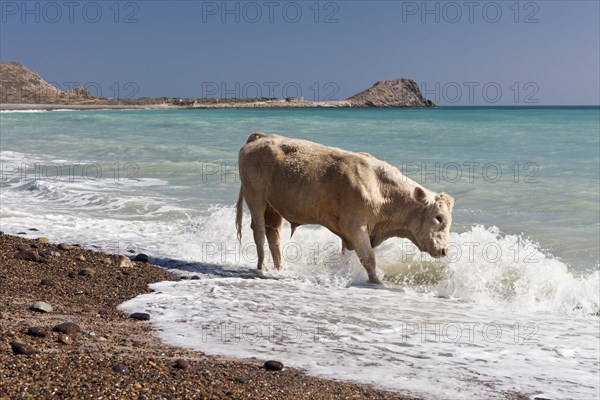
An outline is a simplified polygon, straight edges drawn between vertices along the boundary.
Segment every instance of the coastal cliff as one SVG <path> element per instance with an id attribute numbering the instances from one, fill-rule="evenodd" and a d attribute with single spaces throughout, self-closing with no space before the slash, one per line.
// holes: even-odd
<path id="1" fill-rule="evenodd" d="M 0 109 L 56 109 L 60 108 L 83 109 L 114 108 L 252 108 L 349 108 L 376 107 L 381 108 L 404 107 L 435 107 L 434 103 L 423 97 L 418 86 L 413 80 L 407 79 L 380 81 L 369 88 L 345 100 L 325 101 L 307 101 L 303 99 L 291 98 L 286 99 L 268 98 L 180 98 L 164 97 L 158 98 L 116 99 L 91 96 L 85 87 L 64 91 L 48 82 L 35 72 L 16 62 L 6 63 L 0 61 Z"/>
<path id="2" fill-rule="evenodd" d="M 376 82 L 372 87 L 352 96 L 347 100 L 351 102 L 353 107 L 376 107 L 380 108 L 397 107 L 435 107 L 435 104 L 430 100 L 425 99 L 415 81 L 403 78 L 403 79 L 380 81 Z"/>
<path id="3" fill-rule="evenodd" d="M 63 91 L 45 80 L 35 72 L 16 62 L 6 63 L 0 61 L 0 103 L 5 103 L 12 104 L 16 103 L 33 104 L 69 104 L 76 103 L 92 99 L 87 89 L 83 88 L 78 88 L 67 91 Z"/>

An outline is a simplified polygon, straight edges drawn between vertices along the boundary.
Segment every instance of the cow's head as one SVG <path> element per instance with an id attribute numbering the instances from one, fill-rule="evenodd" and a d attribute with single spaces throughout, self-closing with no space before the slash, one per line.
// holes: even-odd
<path id="1" fill-rule="evenodd" d="M 413 195 L 415 199 L 422 207 L 419 216 L 420 224 L 415 224 L 413 235 L 417 243 L 415 243 L 420 250 L 429 253 L 432 257 L 437 258 L 445 256 L 448 252 L 449 232 L 452 221 L 452 211 L 454 203 L 454 199 L 449 195 L 445 193 L 426 193 L 422 188 L 417 186 L 414 190 Z"/>

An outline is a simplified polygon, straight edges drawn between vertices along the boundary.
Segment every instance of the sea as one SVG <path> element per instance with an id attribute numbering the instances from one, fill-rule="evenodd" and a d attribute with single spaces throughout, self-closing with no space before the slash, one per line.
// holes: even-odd
<path id="1" fill-rule="evenodd" d="M 274 359 L 317 376 L 360 383 L 431 399 L 503 398 L 513 391 L 537 399 L 596 399 L 600 397 L 600 107 L 442 107 L 434 109 L 289 109 L 34 111 L 0 113 L 0 231 L 27 237 L 46 236 L 53 242 L 75 242 L 92 249 L 132 255 L 145 252 L 153 263 L 191 279 L 151 284 L 152 291 L 119 305 L 123 312 L 149 312 L 153 329 L 164 342 L 210 354 L 262 361 Z M 305 139 L 353 151 L 364 151 L 397 167 L 408 177 L 430 189 L 450 193 L 455 200 L 448 255 L 438 261 L 420 252 L 407 239 L 388 239 L 374 251 L 384 288 L 366 283 L 367 277 L 354 252 L 341 252 L 341 240 L 321 226 L 301 226 L 291 239 L 289 223 L 283 226 L 284 270 L 258 274 L 248 212 L 245 208 L 242 242 L 236 240 L 234 205 L 240 189 L 236 155 L 250 133 L 257 131 Z"/>

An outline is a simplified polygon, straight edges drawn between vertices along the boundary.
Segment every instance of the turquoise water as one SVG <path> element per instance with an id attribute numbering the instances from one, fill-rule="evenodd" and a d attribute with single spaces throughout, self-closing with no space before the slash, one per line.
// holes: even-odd
<path id="1" fill-rule="evenodd" d="M 461 232 L 476 224 L 498 227 L 505 234 L 522 234 L 579 271 L 596 269 L 599 258 L 599 132 L 599 108 L 442 108 L 434 109 L 351 110 L 347 109 L 124 111 L 5 113 L 1 115 L 4 189 L 16 170 L 34 175 L 36 159 L 42 166 L 57 159 L 69 167 L 78 163 L 99 163 L 104 181 L 117 181 L 120 191 L 131 190 L 136 196 L 153 198 L 162 204 L 180 208 L 187 215 L 205 212 L 211 204 L 233 204 L 239 185 L 235 174 L 237 152 L 250 132 L 258 130 L 311 140 L 355 151 L 366 151 L 398 167 L 407 175 L 433 190 L 449 192 L 456 198 L 454 230 Z M 151 186 L 135 186 L 129 178 L 155 179 L 168 183 L 160 191 Z M 77 178 L 98 176 L 98 166 L 84 171 L 67 171 L 63 166 L 61 182 L 70 174 Z M 145 213 L 121 211 L 118 218 L 146 218 Z M 60 173 L 51 162 L 44 172 L 48 177 L 45 183 L 52 184 L 50 176 Z M 167 218 L 181 218 L 173 212 Z M 96 184 L 88 179 L 91 189 Z M 86 212 L 86 205 L 77 211 Z"/>
<path id="2" fill-rule="evenodd" d="M 506 390 L 550 399 L 599 398 L 598 380 L 600 287 L 599 262 L 600 108 L 457 108 L 389 110 L 352 110 L 348 109 L 4 112 L 0 113 L 0 229 L 5 232 L 48 236 L 52 242 L 70 241 L 111 252 L 145 252 L 152 262 L 184 275 L 198 275 L 201 279 L 153 284 L 154 291 L 120 305 L 124 312 L 148 311 L 157 335 L 166 342 L 211 354 L 281 360 L 312 374 L 356 381 L 431 398 L 501 398 Z M 290 240 L 286 224 L 282 240 L 285 269 L 266 273 L 267 279 L 255 279 L 256 253 L 246 211 L 242 241 L 238 244 L 234 223 L 239 182 L 236 165 L 237 154 L 250 132 L 261 131 L 311 140 L 350 150 L 365 151 L 392 164 L 429 189 L 448 192 L 456 199 L 448 256 L 438 261 L 418 252 L 407 239 L 389 239 L 375 250 L 379 275 L 386 287 L 365 286 L 366 272 L 352 251 L 341 255 L 339 239 L 322 227 L 302 226 Z"/>

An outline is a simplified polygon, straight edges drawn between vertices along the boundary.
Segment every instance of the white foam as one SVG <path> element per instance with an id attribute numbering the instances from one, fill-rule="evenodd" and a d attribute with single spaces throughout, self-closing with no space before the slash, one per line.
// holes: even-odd
<path id="1" fill-rule="evenodd" d="M 545 393 L 554 398 L 590 398 L 597 394 L 598 320 L 516 313 L 499 306 L 493 308 L 456 300 L 442 299 L 429 295 L 366 287 L 327 287 L 294 279 L 275 280 L 230 278 L 214 278 L 196 281 L 166 282 L 150 285 L 155 292 L 137 297 L 120 306 L 126 312 L 145 311 L 152 315 L 152 323 L 161 338 L 170 344 L 233 357 L 257 357 L 264 360 L 274 358 L 319 376 L 348 379 L 400 391 L 408 391 L 434 398 L 487 398 L 502 397 L 499 392 L 511 390 L 531 395 Z"/>
<path id="2" fill-rule="evenodd" d="M 48 112 L 48 110 L 44 110 L 32 109 L 30 110 L 0 110 L 0 114 L 4 114 L 21 113 L 39 113 Z"/>

